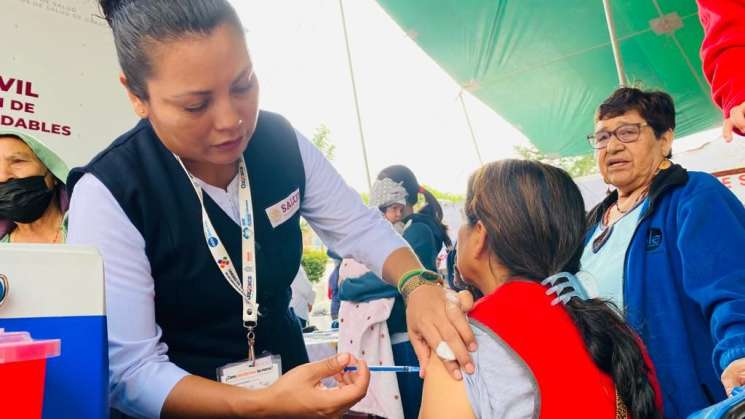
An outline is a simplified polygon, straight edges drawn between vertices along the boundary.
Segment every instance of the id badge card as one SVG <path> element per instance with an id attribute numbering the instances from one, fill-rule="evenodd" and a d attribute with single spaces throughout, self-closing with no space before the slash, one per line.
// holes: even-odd
<path id="1" fill-rule="evenodd" d="M 256 358 L 253 364 L 247 360 L 229 364 L 217 369 L 217 376 L 219 382 L 236 386 L 248 389 L 262 389 L 270 386 L 280 378 L 282 371 L 281 357 L 278 355 L 268 355 Z"/>

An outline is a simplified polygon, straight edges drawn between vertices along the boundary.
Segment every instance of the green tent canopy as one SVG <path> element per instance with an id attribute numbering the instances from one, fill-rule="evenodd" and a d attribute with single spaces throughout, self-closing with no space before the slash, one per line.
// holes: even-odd
<path id="1" fill-rule="evenodd" d="M 586 135 L 592 132 L 594 110 L 619 84 L 602 0 L 378 0 L 387 13 L 443 68 L 462 86 L 523 132 L 539 150 L 550 155 L 569 156 L 590 153 Z M 692 134 L 717 125 L 722 119 L 709 97 L 709 89 L 701 70 L 699 54 L 703 33 L 698 17 L 695 0 L 618 0 L 612 2 L 611 9 L 628 84 L 664 90 L 674 96 L 677 112 L 677 136 Z"/>

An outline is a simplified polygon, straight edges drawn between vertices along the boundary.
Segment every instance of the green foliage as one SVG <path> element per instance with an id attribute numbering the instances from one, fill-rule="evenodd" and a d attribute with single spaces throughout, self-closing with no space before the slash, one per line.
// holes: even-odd
<path id="1" fill-rule="evenodd" d="M 307 221 L 304 217 L 300 217 L 300 226 L 301 232 L 304 237 L 309 234 L 313 234 L 313 233 L 312 229 Z"/>
<path id="2" fill-rule="evenodd" d="M 332 161 L 335 155 L 335 145 L 329 140 L 330 130 L 325 124 L 321 124 L 316 130 L 311 141 L 323 154 L 327 160 Z"/>
<path id="3" fill-rule="evenodd" d="M 573 177 L 580 177 L 596 173 L 598 172 L 597 166 L 594 155 L 590 154 L 581 156 L 553 157 L 539 151 L 532 145 L 527 147 L 515 146 L 515 150 L 522 158 L 530 160 L 535 160 L 561 168 L 568 172 Z"/>
<path id="4" fill-rule="evenodd" d="M 461 194 L 456 194 L 438 191 L 430 186 L 426 185 L 422 185 L 426 189 L 432 193 L 439 201 L 446 201 L 456 203 L 465 202 L 465 195 Z M 467 185 L 463 185 L 464 190 Z"/>
<path id="5" fill-rule="evenodd" d="M 305 271 L 309 280 L 314 283 L 317 283 L 322 277 L 325 271 L 326 265 L 328 261 L 328 257 L 325 251 L 321 250 L 304 250 L 301 261 L 301 264 Z"/>

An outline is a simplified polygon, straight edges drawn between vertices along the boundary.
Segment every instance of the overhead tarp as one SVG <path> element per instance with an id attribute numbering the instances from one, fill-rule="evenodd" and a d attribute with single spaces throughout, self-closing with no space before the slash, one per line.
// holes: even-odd
<path id="1" fill-rule="evenodd" d="M 602 0 L 378 0 L 387 13 L 443 68 L 460 84 L 524 133 L 538 149 L 551 155 L 576 155 L 591 152 L 585 136 L 592 131 L 595 108 L 619 85 Z M 721 120 L 720 112 L 711 103 L 698 52 L 703 36 L 694 0 L 620 0 L 611 2 L 621 54 L 629 84 L 642 83 L 644 87 L 661 89 L 673 95 L 677 107 L 678 137 L 716 126 Z M 499 138 L 480 138 L 479 141 L 499 141 Z"/>

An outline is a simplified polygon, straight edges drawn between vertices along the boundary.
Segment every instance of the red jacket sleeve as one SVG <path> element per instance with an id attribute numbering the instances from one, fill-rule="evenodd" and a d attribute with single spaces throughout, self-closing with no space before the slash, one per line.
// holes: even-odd
<path id="1" fill-rule="evenodd" d="M 697 0 L 700 18 L 705 33 L 701 51 L 704 72 L 712 88 L 712 97 L 715 103 L 723 110 L 725 117 L 729 116 L 731 108 L 745 102 L 745 0 Z"/>

